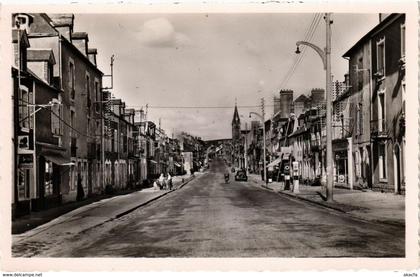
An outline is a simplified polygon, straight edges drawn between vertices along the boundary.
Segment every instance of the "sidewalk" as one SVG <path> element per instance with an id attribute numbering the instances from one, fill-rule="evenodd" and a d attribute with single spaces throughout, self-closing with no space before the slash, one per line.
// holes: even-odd
<path id="1" fill-rule="evenodd" d="M 353 190 L 334 187 L 334 200 L 330 202 L 325 201 L 322 197 L 326 195 L 324 187 L 316 186 L 309 186 L 300 184 L 299 189 L 299 193 L 293 193 L 291 190 L 285 191 L 282 183 L 278 182 L 269 183 L 265 188 L 265 183 L 261 180 L 261 176 L 253 174 L 249 174 L 249 180 L 253 183 L 262 186 L 263 188 L 272 190 L 278 193 L 306 201 L 332 209 L 349 214 L 360 219 L 400 226 L 405 226 L 405 196 L 391 193 L 385 193 L 369 191 Z"/>
<path id="2" fill-rule="evenodd" d="M 37 212 L 32 212 L 31 214 L 17 218 L 12 221 L 12 234 L 20 234 L 32 229 L 36 228 L 36 227 L 49 222 L 61 216 L 76 210 L 79 211 L 85 207 L 87 208 L 95 206 L 100 206 L 105 203 L 110 203 L 118 199 L 127 199 L 123 202 L 133 201 L 135 205 L 139 204 L 135 199 L 144 194 L 152 196 L 153 194 L 157 198 L 162 196 L 169 191 L 156 191 L 152 188 L 146 188 L 141 190 L 132 190 L 122 191 L 113 195 L 99 195 L 80 201 L 67 203 L 57 207 Z M 189 175 L 185 175 L 183 176 L 172 176 L 174 189 L 178 189 L 191 179 Z M 182 183 L 183 179 L 185 183 Z"/>

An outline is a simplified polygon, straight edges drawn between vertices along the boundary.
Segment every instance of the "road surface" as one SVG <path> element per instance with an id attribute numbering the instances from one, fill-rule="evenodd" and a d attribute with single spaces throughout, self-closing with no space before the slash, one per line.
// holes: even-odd
<path id="1" fill-rule="evenodd" d="M 37 249 L 33 255 L 56 257 L 404 257 L 405 229 L 362 221 L 345 214 L 320 207 L 266 190 L 251 182 L 236 182 L 224 183 L 225 164 L 220 160 L 214 160 L 208 172 L 192 181 L 182 188 L 167 195 L 122 217 L 108 222 L 71 237 L 56 238 L 54 243 L 49 244 L 47 238 L 38 246 L 37 241 L 14 247 L 13 252 L 18 255 L 20 251 L 24 251 L 23 247 Z"/>

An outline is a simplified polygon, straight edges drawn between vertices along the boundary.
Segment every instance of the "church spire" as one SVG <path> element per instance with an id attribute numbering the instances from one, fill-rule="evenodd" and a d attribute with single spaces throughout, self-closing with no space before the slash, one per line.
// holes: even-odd
<path id="1" fill-rule="evenodd" d="M 232 121 L 232 125 L 235 125 L 240 124 L 240 119 L 237 107 L 236 98 L 235 99 L 235 106 L 234 113 Z"/>

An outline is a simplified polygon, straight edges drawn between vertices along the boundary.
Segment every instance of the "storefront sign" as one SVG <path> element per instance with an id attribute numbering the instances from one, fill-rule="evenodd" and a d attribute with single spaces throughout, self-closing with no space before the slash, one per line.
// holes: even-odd
<path id="1" fill-rule="evenodd" d="M 33 155 L 31 154 L 20 154 L 18 155 L 19 159 L 19 168 L 33 168 Z"/>

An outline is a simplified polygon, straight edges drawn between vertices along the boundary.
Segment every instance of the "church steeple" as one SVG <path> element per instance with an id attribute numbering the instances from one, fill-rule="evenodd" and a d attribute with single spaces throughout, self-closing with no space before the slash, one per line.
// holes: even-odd
<path id="1" fill-rule="evenodd" d="M 240 124 L 240 120 L 238 111 L 236 101 L 235 104 L 234 113 L 232 121 L 232 125 L 236 124 Z"/>
<path id="2" fill-rule="evenodd" d="M 240 130 L 241 126 L 240 119 L 237 106 L 236 99 L 235 100 L 235 105 L 233 117 L 231 125 L 232 125 L 232 139 L 234 143 L 239 140 L 240 136 Z"/>

